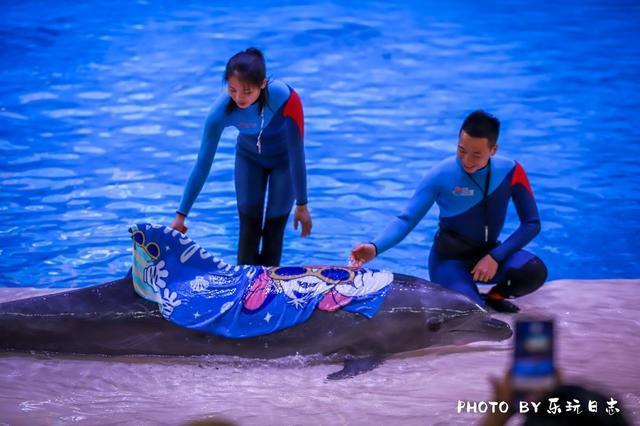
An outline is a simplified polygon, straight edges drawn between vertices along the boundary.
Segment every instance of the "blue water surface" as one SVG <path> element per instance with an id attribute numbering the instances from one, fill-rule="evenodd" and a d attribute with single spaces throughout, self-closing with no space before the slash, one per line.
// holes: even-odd
<path id="1" fill-rule="evenodd" d="M 265 51 L 269 76 L 286 81 L 300 93 L 305 110 L 309 197 L 314 221 L 313 235 L 303 240 L 289 227 L 286 237 L 283 264 L 344 264 L 353 244 L 369 240 L 400 212 L 419 179 L 432 165 L 455 152 L 458 128 L 466 113 L 481 107 L 497 115 L 504 123 L 499 152 L 520 161 L 529 175 L 543 221 L 543 232 L 528 246 L 549 265 L 550 278 L 640 278 L 640 222 L 640 5 L 637 1 L 497 2 L 458 1 L 372 2 L 303 2 L 114 1 L 27 1 L 2 3 L 0 15 L 0 286 L 64 287 L 96 284 L 124 275 L 131 261 L 128 225 L 141 221 L 170 224 L 197 152 L 204 119 L 213 100 L 223 88 L 221 77 L 227 58 L 237 51 L 253 45 Z M 238 226 L 233 181 L 235 130 L 225 132 L 209 180 L 189 217 L 189 234 L 207 249 L 234 263 Z M 435 207 L 406 240 L 370 265 L 428 278 L 426 259 L 438 218 Z M 517 216 L 511 208 L 505 236 L 517 227 Z"/>

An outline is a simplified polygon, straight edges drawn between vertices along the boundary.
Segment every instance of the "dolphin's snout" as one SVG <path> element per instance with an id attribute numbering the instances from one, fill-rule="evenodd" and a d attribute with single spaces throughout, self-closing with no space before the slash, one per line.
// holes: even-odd
<path id="1" fill-rule="evenodd" d="M 484 321 L 484 326 L 489 334 L 493 336 L 497 340 L 504 340 L 510 338 L 513 334 L 511 327 L 505 322 L 495 318 L 487 317 Z"/>

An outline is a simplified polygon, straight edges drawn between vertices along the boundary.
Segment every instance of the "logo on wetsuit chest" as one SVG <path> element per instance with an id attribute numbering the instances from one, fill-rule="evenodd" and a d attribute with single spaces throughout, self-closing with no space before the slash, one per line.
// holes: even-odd
<path id="1" fill-rule="evenodd" d="M 453 190 L 452 192 L 454 196 L 474 196 L 474 189 L 468 188 L 469 187 L 464 187 L 456 186 Z"/>
<path id="2" fill-rule="evenodd" d="M 253 122 L 241 121 L 240 120 L 237 124 L 237 127 L 249 127 L 253 128 L 257 127 L 257 124 Z"/>

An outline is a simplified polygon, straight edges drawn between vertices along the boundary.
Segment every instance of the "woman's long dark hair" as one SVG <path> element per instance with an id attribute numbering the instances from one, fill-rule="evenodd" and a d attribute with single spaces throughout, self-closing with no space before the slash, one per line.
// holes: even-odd
<path id="1" fill-rule="evenodd" d="M 264 57 L 261 51 L 256 48 L 251 47 L 243 51 L 237 53 L 231 57 L 227 63 L 224 76 L 224 79 L 227 83 L 230 77 L 235 76 L 239 80 L 260 87 L 266 78 L 266 67 Z M 268 95 L 266 86 L 261 91 L 258 99 L 259 111 L 262 111 L 267 104 L 267 99 Z M 231 113 L 238 107 L 234 100 L 230 99 L 225 108 L 225 113 Z"/>

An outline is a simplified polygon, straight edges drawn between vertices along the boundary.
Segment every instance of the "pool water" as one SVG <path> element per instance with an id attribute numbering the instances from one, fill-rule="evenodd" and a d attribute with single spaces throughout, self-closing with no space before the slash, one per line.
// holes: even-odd
<path id="1" fill-rule="evenodd" d="M 223 88 L 222 72 L 229 55 L 252 45 L 265 51 L 269 76 L 287 82 L 298 91 L 304 103 L 309 196 L 314 223 L 312 235 L 302 240 L 291 227 L 287 228 L 283 264 L 345 264 L 350 248 L 359 241 L 369 241 L 403 206 L 423 174 L 439 160 L 454 153 L 459 125 L 469 111 L 483 107 L 503 120 L 499 152 L 520 161 L 528 173 L 542 217 L 542 232 L 528 247 L 548 264 L 551 278 L 636 278 L 640 276 L 638 211 L 640 206 L 640 4 L 629 0 L 608 4 L 592 1 L 549 3 L 506 1 L 496 4 L 472 2 L 353 2 L 349 4 L 277 1 L 214 4 L 202 1 L 160 2 L 5 2 L 0 9 L 0 265 L 0 286 L 77 287 L 97 284 L 123 275 L 132 261 L 128 225 L 141 221 L 170 224 L 196 156 L 203 123 L 212 101 Z M 190 236 L 206 248 L 233 263 L 238 229 L 233 179 L 235 131 L 229 128 L 223 135 L 209 179 L 188 220 Z M 374 261 L 371 266 L 428 278 L 426 259 L 438 218 L 435 207 L 404 242 Z M 518 227 L 513 208 L 503 235 Z"/>

